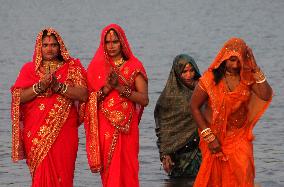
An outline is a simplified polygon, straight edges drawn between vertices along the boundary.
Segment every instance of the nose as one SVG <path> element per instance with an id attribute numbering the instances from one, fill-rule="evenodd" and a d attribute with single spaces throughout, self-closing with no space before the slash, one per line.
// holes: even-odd
<path id="1" fill-rule="evenodd" d="M 239 66 L 239 61 L 234 61 L 232 64 L 233 69 L 234 68 L 238 68 Z"/>

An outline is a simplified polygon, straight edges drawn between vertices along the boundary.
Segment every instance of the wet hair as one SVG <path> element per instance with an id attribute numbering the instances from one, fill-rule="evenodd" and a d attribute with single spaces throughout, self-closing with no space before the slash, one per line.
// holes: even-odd
<path id="1" fill-rule="evenodd" d="M 224 75 L 226 68 L 226 64 L 224 60 L 217 69 L 213 69 L 213 71 L 212 71 L 214 76 L 214 80 L 216 85 L 219 83 L 224 76 Z"/>
<path id="2" fill-rule="evenodd" d="M 48 36 L 48 32 L 49 31 L 45 30 L 43 31 L 42 40 L 47 36 Z M 60 49 L 60 45 L 57 38 L 55 34 L 51 33 L 49 36 L 53 36 L 56 40 L 59 46 L 59 50 Z M 57 58 L 61 61 L 64 61 L 64 59 L 62 55 L 61 54 L 61 49 L 60 52 Z"/>

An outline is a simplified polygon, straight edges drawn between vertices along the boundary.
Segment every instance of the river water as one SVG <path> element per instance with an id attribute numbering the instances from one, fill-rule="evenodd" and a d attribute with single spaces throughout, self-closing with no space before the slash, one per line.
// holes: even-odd
<path id="1" fill-rule="evenodd" d="M 46 26 L 51 26 L 57 29 L 63 38 L 72 56 L 79 58 L 86 68 L 93 56 L 99 42 L 101 29 L 109 23 L 117 23 L 124 28 L 134 53 L 144 64 L 149 77 L 149 88 L 150 104 L 145 110 L 140 126 L 140 186 L 146 187 L 183 186 L 184 182 L 175 183 L 169 182 L 160 165 L 155 140 L 153 112 L 156 101 L 167 79 L 173 58 L 180 53 L 187 53 L 195 58 L 202 72 L 207 68 L 225 41 L 232 36 L 242 37 L 253 49 L 257 62 L 266 74 L 276 94 L 270 107 L 254 129 L 255 137 L 254 148 L 256 171 L 256 180 L 261 186 L 276 187 L 284 186 L 284 150 L 283 145 L 284 139 L 283 116 L 284 60 L 284 0 L 276 0 L 175 0 L 106 0 L 102 1 L 96 0 L 0 0 L 0 48 L 0 148 L 0 186 L 30 186 L 31 180 L 26 163 L 22 161 L 13 165 L 10 158 L 11 141 L 10 104 L 10 95 L 9 88 L 13 83 L 23 63 L 31 60 L 36 36 L 40 29 Z M 74 181 L 74 186 L 101 186 L 99 175 L 90 173 L 86 160 L 84 130 L 82 125 L 79 129 L 80 141 Z"/>

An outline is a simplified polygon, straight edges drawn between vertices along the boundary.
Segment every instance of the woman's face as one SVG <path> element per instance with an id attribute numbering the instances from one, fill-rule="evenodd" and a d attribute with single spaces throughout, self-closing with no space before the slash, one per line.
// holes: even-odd
<path id="1" fill-rule="evenodd" d="M 195 73 L 194 69 L 191 64 L 187 64 L 182 72 L 181 77 L 182 80 L 186 86 L 189 86 L 193 84 L 191 83 L 195 80 L 193 78 L 195 77 Z"/>
<path id="2" fill-rule="evenodd" d="M 58 41 L 57 41 L 55 36 L 51 35 L 52 36 L 45 36 L 42 41 L 42 56 L 43 60 L 57 60 L 58 57 L 60 52 L 60 49 Z"/>
<path id="3" fill-rule="evenodd" d="M 237 56 L 231 56 L 230 58 L 226 60 L 226 71 L 230 73 L 236 74 L 240 72 L 241 66 L 240 62 Z"/>
<path id="4" fill-rule="evenodd" d="M 105 40 L 105 43 L 106 51 L 109 56 L 109 57 L 114 58 L 118 57 L 121 58 L 121 44 L 117 35 L 115 31 L 111 30 L 107 33 Z"/>

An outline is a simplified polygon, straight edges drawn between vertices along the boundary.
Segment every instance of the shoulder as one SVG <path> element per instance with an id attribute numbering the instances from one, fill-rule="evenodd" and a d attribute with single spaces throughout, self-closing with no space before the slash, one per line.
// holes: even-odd
<path id="1" fill-rule="evenodd" d="M 21 72 L 23 73 L 24 72 L 31 72 L 35 70 L 35 66 L 33 62 L 27 62 L 23 64 L 21 68 Z"/>

